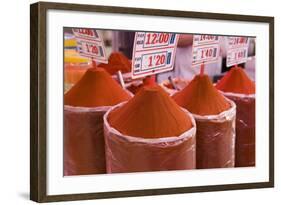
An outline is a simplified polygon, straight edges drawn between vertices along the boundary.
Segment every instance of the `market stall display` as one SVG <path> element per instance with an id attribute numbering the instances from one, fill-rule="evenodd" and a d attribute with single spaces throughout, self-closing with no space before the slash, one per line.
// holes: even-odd
<path id="1" fill-rule="evenodd" d="M 184 89 L 173 95 L 174 100 L 181 106 L 190 111 L 193 115 L 196 121 L 197 130 L 196 135 L 196 167 L 200 169 L 203 168 L 211 168 L 234 167 L 235 148 L 234 146 L 235 136 L 235 124 L 236 106 L 232 101 L 228 100 L 222 95 L 218 91 L 212 84 L 212 83 L 208 76 L 204 74 L 198 74 L 193 79 Z"/>
<path id="2" fill-rule="evenodd" d="M 181 90 L 187 86 L 189 82 L 188 80 L 181 78 L 170 78 L 168 79 L 163 81 L 160 85 L 171 95 L 172 95 L 179 91 L 180 90 Z"/>
<path id="3" fill-rule="evenodd" d="M 77 43 L 77 41 L 75 37 L 72 33 L 66 32 L 64 34 L 64 48 L 67 49 L 76 49 Z"/>
<path id="4" fill-rule="evenodd" d="M 96 65 L 94 61 L 92 61 L 88 58 L 83 57 L 79 55 L 77 51 L 73 49 L 68 49 L 64 51 L 64 75 L 65 91 L 69 90 L 73 85 L 79 81 L 86 71 L 88 69 L 92 67 L 96 67 Z"/>
<path id="5" fill-rule="evenodd" d="M 121 71 L 121 73 L 129 73 L 131 70 L 131 62 L 125 55 L 120 52 L 112 52 L 108 60 L 108 64 L 103 63 L 99 64 L 99 66 L 105 68 L 106 71 L 112 75 L 114 75 L 118 72 L 116 71 Z"/>
<path id="6" fill-rule="evenodd" d="M 132 81 L 128 83 L 125 84 L 127 85 L 125 85 L 127 90 L 133 94 L 135 95 L 143 86 L 143 82 L 140 80 L 136 80 Z"/>
<path id="7" fill-rule="evenodd" d="M 216 85 L 217 89 L 221 90 L 224 95 L 228 98 L 234 101 L 237 107 L 236 124 L 236 133 L 235 156 L 235 166 L 240 167 L 251 166 L 255 166 L 255 86 L 254 82 L 250 79 L 241 67 L 233 67 Z"/>
<path id="8" fill-rule="evenodd" d="M 160 86 L 155 85 L 145 86 L 131 99 L 127 102 L 119 104 L 111 108 L 104 116 L 104 125 L 106 152 L 107 173 L 114 173 L 150 171 L 178 170 L 191 169 L 195 169 L 195 137 L 196 127 L 195 122 L 191 114 L 184 109 L 180 108 Z"/>
<path id="9" fill-rule="evenodd" d="M 130 95 L 114 80 L 111 77 L 103 68 L 89 68 L 83 76 L 64 96 L 64 175 L 74 175 L 95 174 L 106 173 L 103 128 L 103 116 L 107 110 L 111 108 L 111 106 L 130 99 Z"/>
<path id="10" fill-rule="evenodd" d="M 135 95 L 137 92 L 141 90 L 144 86 L 148 86 L 156 84 L 156 80 L 155 75 L 151 75 L 153 76 L 148 76 L 144 78 L 141 80 L 137 79 L 139 80 L 134 80 L 131 82 L 126 84 L 126 89 Z"/>

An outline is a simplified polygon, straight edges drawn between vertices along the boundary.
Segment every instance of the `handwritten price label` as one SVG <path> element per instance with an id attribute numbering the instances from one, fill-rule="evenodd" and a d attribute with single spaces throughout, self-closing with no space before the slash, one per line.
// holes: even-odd
<path id="1" fill-rule="evenodd" d="M 228 37 L 227 42 L 227 56 L 226 63 L 227 67 L 228 67 L 242 63 L 246 62 L 248 57 L 248 49 L 249 39 L 246 37 Z"/>
<path id="2" fill-rule="evenodd" d="M 92 40 L 94 39 L 99 40 L 99 36 L 97 32 L 95 31 L 97 30 L 91 29 L 72 29 L 74 34 L 76 37 L 85 39 Z"/>
<path id="3" fill-rule="evenodd" d="M 170 41 L 174 41 L 175 35 L 171 35 L 168 33 L 145 33 L 144 42 L 144 48 L 149 48 L 158 47 L 167 46 L 172 42 Z"/>
<path id="4" fill-rule="evenodd" d="M 228 49 L 232 49 L 244 47 L 248 47 L 248 41 L 249 41 L 247 37 L 228 37 Z"/>
<path id="5" fill-rule="evenodd" d="M 85 40 L 80 40 L 77 45 L 78 45 L 78 49 L 79 53 L 83 53 L 84 56 L 89 57 L 93 57 L 97 58 L 104 57 L 104 52 L 102 46 L 100 45 L 96 42 L 89 41 Z"/>
<path id="6" fill-rule="evenodd" d="M 136 32 L 135 37 L 133 54 L 132 61 L 132 78 L 134 79 L 151 75 L 172 70 L 174 64 L 175 52 L 178 39 L 178 35 L 170 33 L 163 33 L 141 32 Z"/>
<path id="7" fill-rule="evenodd" d="M 95 61 L 104 63 L 108 63 L 108 61 L 105 54 L 105 50 L 104 46 L 103 41 L 98 31 L 97 31 L 93 29 L 73 29 L 73 32 L 76 38 L 77 42 L 77 49 L 80 55 L 86 57 L 90 58 Z"/>
<path id="8" fill-rule="evenodd" d="M 135 73 L 144 72 L 144 73 L 149 72 L 151 71 L 154 75 L 155 73 L 155 71 L 153 70 L 157 69 L 162 68 L 166 66 L 171 64 L 172 51 L 170 48 L 169 51 L 155 52 L 156 53 L 142 54 L 140 58 L 136 58 L 135 61 L 136 64 Z"/>
<path id="9" fill-rule="evenodd" d="M 194 35 L 193 39 L 192 58 L 192 66 L 196 66 L 203 63 L 206 64 L 215 62 L 218 60 L 219 52 L 219 36 L 207 35 Z"/>
<path id="10" fill-rule="evenodd" d="M 219 36 L 209 35 L 194 35 L 193 40 L 193 46 L 200 46 L 204 45 L 217 44 L 219 43 Z"/>

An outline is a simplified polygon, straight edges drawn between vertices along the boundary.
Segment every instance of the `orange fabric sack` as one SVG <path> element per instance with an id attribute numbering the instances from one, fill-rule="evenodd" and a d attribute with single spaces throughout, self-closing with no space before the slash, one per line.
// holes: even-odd
<path id="1" fill-rule="evenodd" d="M 129 101 L 125 103 L 121 103 L 111 108 L 104 116 L 104 129 L 106 152 L 106 163 L 107 173 L 118 173 L 134 172 L 157 171 L 194 169 L 196 165 L 195 152 L 195 137 L 196 127 L 195 122 L 191 114 L 184 109 L 180 108 L 160 86 L 154 85 L 155 86 L 144 87 Z"/>
<path id="2" fill-rule="evenodd" d="M 235 103 L 231 102 L 232 107 L 230 109 L 223 112 L 218 115 L 211 115 L 207 116 L 193 115 L 196 121 L 197 128 L 196 137 L 196 164 L 198 169 L 209 168 L 219 168 L 234 167 L 235 157 L 235 122 L 236 108 Z"/>
<path id="3" fill-rule="evenodd" d="M 235 148 L 234 146 L 235 138 L 235 126 L 236 106 L 232 101 L 228 100 L 215 89 L 207 75 L 197 75 L 183 90 L 176 93 L 173 97 L 178 104 L 191 112 L 196 120 L 197 131 L 196 132 L 196 168 L 200 169 L 205 168 L 213 168 L 234 167 Z"/>
<path id="4" fill-rule="evenodd" d="M 254 82 L 250 80 L 242 68 L 238 67 L 237 68 L 233 68 L 217 83 L 216 87 L 223 92 L 225 96 L 235 102 L 237 107 L 236 126 L 236 132 L 235 155 L 235 166 L 240 167 L 255 166 L 255 86 Z"/>
<path id="5" fill-rule="evenodd" d="M 103 116 L 110 107 L 89 108 L 81 107 L 76 107 L 64 105 L 64 176 L 75 175 L 98 174 L 106 173 L 105 160 L 104 142 L 103 133 Z"/>
<path id="6" fill-rule="evenodd" d="M 64 99 L 65 104 L 64 107 L 64 176 L 74 175 L 97 174 L 106 173 L 104 142 L 103 129 L 103 116 L 106 112 L 112 106 L 121 102 L 130 99 L 130 95 L 121 88 L 117 82 L 113 80 L 109 74 L 103 68 L 99 68 L 95 69 L 88 69 L 81 79 L 65 94 Z"/>

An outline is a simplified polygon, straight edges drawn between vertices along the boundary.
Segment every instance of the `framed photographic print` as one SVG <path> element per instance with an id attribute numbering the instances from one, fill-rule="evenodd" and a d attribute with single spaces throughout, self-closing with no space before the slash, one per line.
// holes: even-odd
<path id="1" fill-rule="evenodd" d="M 30 81 L 30 110 L 31 124 L 30 147 L 30 198 L 35 201 L 44 202 L 185 193 L 274 187 L 274 17 L 163 10 L 39 2 L 31 5 L 30 20 L 30 60 L 31 64 Z"/>

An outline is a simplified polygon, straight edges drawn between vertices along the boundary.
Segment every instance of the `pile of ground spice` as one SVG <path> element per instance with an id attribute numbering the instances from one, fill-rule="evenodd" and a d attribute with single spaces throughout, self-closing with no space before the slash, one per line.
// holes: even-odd
<path id="1" fill-rule="evenodd" d="M 174 95 L 173 98 L 180 106 L 185 108 L 194 114 L 201 115 L 216 115 L 224 111 L 229 109 L 231 106 L 229 102 L 224 98 L 212 84 L 212 83 L 208 76 L 203 74 L 200 74 L 195 76 L 191 82 L 182 90 Z"/>
<path id="2" fill-rule="evenodd" d="M 116 109 L 111 112 L 108 118 L 109 124 L 121 133 L 127 135 L 136 137 L 147 138 L 158 138 L 165 137 L 178 136 L 193 127 L 190 117 L 181 109 L 161 87 L 155 84 L 151 86 L 145 86 L 129 101 L 124 105 Z"/>
<path id="3" fill-rule="evenodd" d="M 127 87 L 127 91 L 128 90 L 135 95 L 135 94 L 145 86 L 151 86 L 156 84 L 156 76 L 154 75 L 150 76 L 148 76 L 144 78 L 142 83 L 140 84 L 136 84 L 132 83 L 131 85 Z"/>
<path id="4" fill-rule="evenodd" d="M 108 64 L 103 64 L 103 63 L 98 66 L 105 68 L 107 72 L 108 72 L 112 75 L 117 73 L 116 72 L 120 70 L 123 73 L 127 73 L 131 71 L 131 62 L 125 55 L 120 52 L 113 52 L 110 56 L 108 62 Z"/>
<path id="5" fill-rule="evenodd" d="M 244 70 L 240 67 L 232 67 L 229 72 L 216 84 L 216 88 L 224 92 L 228 92 L 240 94 L 254 94 L 255 92 L 255 84 L 247 75 Z"/>
<path id="6" fill-rule="evenodd" d="M 130 99 L 130 95 L 114 80 L 112 78 L 103 68 L 89 68 L 83 76 L 64 96 L 64 104 L 67 105 L 85 107 L 113 106 L 119 103 Z"/>
<path id="7" fill-rule="evenodd" d="M 217 122 L 206 117 L 203 119 L 196 116 L 197 115 L 204 116 L 213 115 L 217 115 L 225 111 L 228 111 L 232 105 L 226 99 L 213 85 L 208 76 L 201 73 L 201 74 L 195 76 L 193 80 L 182 90 L 175 94 L 173 97 L 178 104 L 193 113 L 196 121 L 196 169 L 211 168 L 234 167 L 234 138 L 233 123 L 235 118 L 221 120 Z"/>

